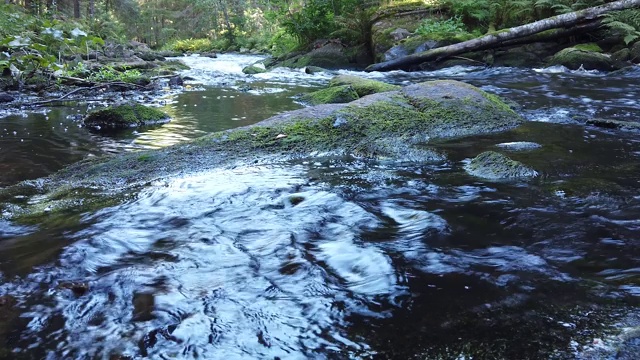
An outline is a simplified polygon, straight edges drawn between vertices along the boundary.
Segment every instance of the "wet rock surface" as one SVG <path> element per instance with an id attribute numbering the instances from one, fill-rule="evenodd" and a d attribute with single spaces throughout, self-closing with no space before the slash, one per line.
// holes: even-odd
<path id="1" fill-rule="evenodd" d="M 5 93 L 0 92 L 0 103 L 5 103 L 14 101 L 15 99 L 12 95 Z"/>
<path id="2" fill-rule="evenodd" d="M 573 70 L 581 69 L 590 70 L 596 70 L 609 71 L 617 69 L 617 68 L 611 58 L 607 55 L 593 51 L 581 50 L 577 48 L 566 48 L 555 54 L 549 61 L 549 65 L 561 65 Z"/>
<path id="3" fill-rule="evenodd" d="M 96 131 L 105 131 L 122 129 L 141 126 L 146 126 L 167 123 L 170 119 L 167 114 L 159 110 L 139 104 L 125 104 L 94 111 L 88 114 L 83 121 L 84 125 Z"/>
<path id="4" fill-rule="evenodd" d="M 472 175 L 477 176 L 482 178 L 499 180 L 502 179 L 517 179 L 530 178 L 538 176 L 538 172 L 520 162 L 515 161 L 504 155 L 493 151 L 487 151 L 473 158 L 465 168 Z"/>

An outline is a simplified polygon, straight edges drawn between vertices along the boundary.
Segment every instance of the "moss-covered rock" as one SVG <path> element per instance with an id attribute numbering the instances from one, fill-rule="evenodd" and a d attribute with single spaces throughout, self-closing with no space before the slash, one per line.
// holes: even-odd
<path id="1" fill-rule="evenodd" d="M 493 151 L 488 151 L 480 154 L 473 159 L 465 166 L 465 170 L 471 175 L 488 179 L 506 179 L 529 178 L 538 176 L 538 172 L 518 161 L 515 161 L 504 155 Z"/>
<path id="2" fill-rule="evenodd" d="M 594 43 L 585 43 L 581 44 L 578 44 L 572 47 L 575 49 L 591 52 L 602 53 L 603 51 L 601 47 L 598 44 Z"/>
<path id="3" fill-rule="evenodd" d="M 289 159 L 318 153 L 356 156 L 396 161 L 431 162 L 444 160 L 443 156 L 427 147 L 432 139 L 472 135 L 507 130 L 525 121 L 499 99 L 475 87 L 456 81 L 431 81 L 408 86 L 398 90 L 369 95 L 347 104 L 320 105 L 283 113 L 253 125 L 216 133 L 185 143 L 162 149 L 140 153 L 127 153 L 105 158 L 89 159 L 66 168 L 39 182 L 37 187 L 20 184 L 0 191 L 0 213 L 18 194 L 22 195 L 18 209 L 7 211 L 17 217 L 28 217 L 34 210 L 42 213 L 48 208 L 58 213 L 82 205 L 83 199 L 90 199 L 98 207 L 102 195 L 112 200 L 132 187 L 143 186 L 151 181 L 189 172 L 204 171 L 237 164 Z"/>
<path id="4" fill-rule="evenodd" d="M 329 86 L 332 87 L 347 85 L 353 88 L 359 97 L 381 92 L 397 90 L 401 88 L 400 86 L 390 84 L 375 80 L 362 78 L 360 77 L 349 75 L 339 75 L 330 80 Z"/>
<path id="5" fill-rule="evenodd" d="M 630 49 L 630 61 L 632 61 L 634 63 L 640 63 L 640 41 L 635 42 Z"/>
<path id="6" fill-rule="evenodd" d="M 576 178 L 565 179 L 545 184 L 544 188 L 552 193 L 560 196 L 575 197 L 585 197 L 597 194 L 612 194 L 614 195 L 621 192 L 623 188 L 614 182 L 605 179 L 576 177 Z"/>
<path id="7" fill-rule="evenodd" d="M 332 86 L 328 88 L 316 91 L 302 96 L 301 100 L 305 102 L 313 105 L 337 103 L 347 103 L 355 100 L 359 98 L 359 96 L 352 86 L 346 85 L 342 85 L 340 86 Z"/>
<path id="8" fill-rule="evenodd" d="M 126 104 L 102 109 L 89 113 L 84 120 L 84 125 L 91 129 L 100 131 L 129 128 L 133 127 L 165 123 L 169 121 L 169 116 L 165 113 L 157 109 L 137 104 Z"/>
<path id="9" fill-rule="evenodd" d="M 345 53 L 345 49 L 341 44 L 335 43 L 328 43 L 305 54 L 300 54 L 274 63 L 266 64 L 269 67 L 278 67 L 303 68 L 311 66 L 329 69 L 338 69 L 348 67 L 351 63 L 350 59 Z"/>
<path id="10" fill-rule="evenodd" d="M 595 70 L 608 71 L 615 70 L 614 63 L 610 57 L 604 54 L 595 52 L 582 50 L 573 47 L 561 50 L 552 57 L 549 62 L 550 65 L 562 65 L 570 69 L 574 70 L 582 68 L 586 70 Z"/>
<path id="11" fill-rule="evenodd" d="M 611 56 L 612 60 L 620 62 L 621 61 L 626 61 L 630 60 L 631 54 L 630 49 L 626 48 L 614 52 Z"/>
<path id="12" fill-rule="evenodd" d="M 251 65 L 246 67 L 242 70 L 243 73 L 248 74 L 256 74 L 263 73 L 267 71 L 265 68 L 255 65 Z"/>
<path id="13" fill-rule="evenodd" d="M 327 72 L 329 70 L 316 66 L 308 66 L 304 68 L 304 72 L 307 74 L 314 74 L 323 72 Z"/>

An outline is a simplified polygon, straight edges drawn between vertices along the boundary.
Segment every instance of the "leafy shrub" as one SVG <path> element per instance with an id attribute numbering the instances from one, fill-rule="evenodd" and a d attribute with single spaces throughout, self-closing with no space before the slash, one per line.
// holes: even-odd
<path id="1" fill-rule="evenodd" d="M 617 11 L 606 14 L 603 22 L 607 28 L 610 35 L 622 35 L 626 44 L 634 42 L 640 38 L 640 10 L 634 9 L 629 9 L 627 10 Z"/>
<path id="2" fill-rule="evenodd" d="M 295 50 L 299 45 L 297 39 L 284 30 L 279 30 L 273 35 L 268 44 L 268 48 L 272 55 L 277 57 L 285 54 Z"/>
<path id="3" fill-rule="evenodd" d="M 422 21 L 420 25 L 416 30 L 416 33 L 422 35 L 427 35 L 435 33 L 440 34 L 451 34 L 463 32 L 466 32 L 465 26 L 460 16 L 456 16 L 446 19 L 441 19 L 427 18 Z"/>
<path id="4" fill-rule="evenodd" d="M 100 69 L 96 72 L 90 74 L 86 79 L 93 82 L 111 82 L 118 81 L 130 83 L 136 83 L 141 79 L 142 75 L 140 71 L 136 69 L 128 69 L 124 71 L 118 71 L 111 67 L 105 67 Z"/>
<path id="5" fill-rule="evenodd" d="M 333 2 L 329 0 L 308 0 L 304 6 L 296 11 L 284 11 L 281 15 L 281 19 L 280 24 L 288 34 L 295 38 L 301 45 L 307 45 L 318 39 L 325 38 L 334 31 L 336 30 L 336 25 L 334 19 L 334 13 Z"/>

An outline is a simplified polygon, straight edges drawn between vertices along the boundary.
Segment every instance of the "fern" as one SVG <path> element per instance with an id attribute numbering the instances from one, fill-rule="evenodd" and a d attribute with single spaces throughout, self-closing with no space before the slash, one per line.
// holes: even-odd
<path id="1" fill-rule="evenodd" d="M 636 9 L 625 10 L 612 12 L 605 14 L 603 22 L 607 29 L 610 35 L 618 35 L 623 36 L 625 43 L 628 44 L 640 39 L 640 10 Z"/>

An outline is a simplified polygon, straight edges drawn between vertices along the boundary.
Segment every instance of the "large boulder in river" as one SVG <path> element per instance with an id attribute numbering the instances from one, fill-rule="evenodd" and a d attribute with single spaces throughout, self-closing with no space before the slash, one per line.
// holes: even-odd
<path id="1" fill-rule="evenodd" d="M 492 151 L 488 151 L 480 154 L 474 158 L 465 166 L 465 170 L 470 174 L 478 177 L 495 180 L 506 179 L 529 178 L 538 176 L 538 172 L 518 161 L 513 160 L 506 156 L 497 152 Z"/>
<path id="2" fill-rule="evenodd" d="M 347 104 L 320 105 L 283 113 L 253 125 L 215 133 L 195 140 L 158 150 L 122 154 L 111 157 L 91 159 L 78 163 L 37 182 L 28 182 L 0 190 L 0 204 L 13 201 L 18 193 L 38 197 L 38 204 L 25 201 L 11 205 L 8 218 L 25 217 L 37 222 L 39 216 L 50 216 L 46 209 L 65 210 L 79 205 L 105 206 L 103 189 L 122 191 L 133 186 L 141 186 L 155 179 L 161 179 L 179 174 L 211 170 L 242 163 L 256 163 L 312 156 L 319 153 L 381 159 L 389 161 L 434 162 L 444 161 L 444 156 L 426 147 L 434 139 L 473 135 L 508 130 L 525 121 L 497 97 L 465 83 L 447 80 L 425 82 L 407 86 L 398 90 L 369 95 Z M 112 193 L 108 199 L 115 201 Z"/>
<path id="3" fill-rule="evenodd" d="M 103 131 L 122 129 L 141 126 L 165 123 L 169 121 L 169 116 L 165 113 L 157 109 L 137 104 L 127 104 L 102 109 L 95 111 L 89 113 L 84 120 L 84 125 L 92 130 Z"/>
<path id="4" fill-rule="evenodd" d="M 615 70 L 614 63 L 611 58 L 607 55 L 597 52 L 579 49 L 580 48 L 571 47 L 573 48 L 565 48 L 554 55 L 549 61 L 549 65 L 562 65 L 572 70 L 576 70 L 581 68 L 585 70 L 595 70 L 608 71 Z"/>

